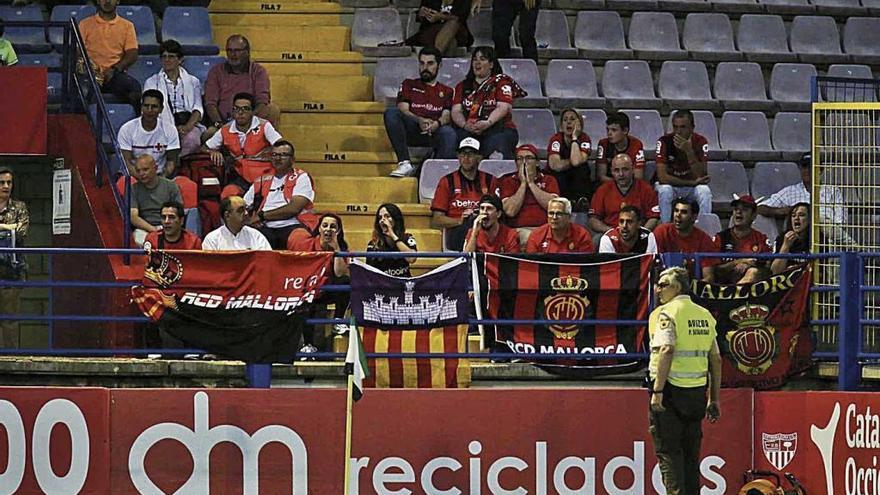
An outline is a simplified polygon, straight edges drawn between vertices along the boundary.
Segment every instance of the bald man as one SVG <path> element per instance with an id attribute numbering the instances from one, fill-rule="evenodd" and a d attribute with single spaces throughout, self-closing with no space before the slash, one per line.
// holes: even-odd
<path id="1" fill-rule="evenodd" d="M 247 214 L 246 204 L 243 198 L 239 196 L 230 196 L 222 201 L 220 211 L 224 225 L 206 235 L 202 245 L 203 250 L 233 251 L 244 250 L 272 250 L 271 245 L 259 230 L 245 225 Z"/>
<path id="2" fill-rule="evenodd" d="M 155 159 L 150 155 L 141 155 L 135 160 L 134 171 L 137 182 L 131 187 L 131 223 L 136 244 L 142 246 L 148 233 L 159 230 L 162 224 L 161 209 L 163 204 L 170 201 L 183 202 L 179 187 L 171 180 L 158 175 L 158 168 Z"/>

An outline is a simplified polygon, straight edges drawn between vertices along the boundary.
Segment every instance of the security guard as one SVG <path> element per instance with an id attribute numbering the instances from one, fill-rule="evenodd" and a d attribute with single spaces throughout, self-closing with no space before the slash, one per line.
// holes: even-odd
<path id="1" fill-rule="evenodd" d="M 721 382 L 721 358 L 716 339 L 716 322 L 708 310 L 692 302 L 687 293 L 690 283 L 687 270 L 678 266 L 661 272 L 655 291 L 660 305 L 649 316 L 649 328 L 651 352 L 649 365 L 650 381 L 650 428 L 667 495 L 698 495 L 700 491 L 700 448 L 702 436 L 701 421 L 708 414 L 709 421 L 714 423 L 720 416 L 718 401 Z M 707 381 L 710 385 L 708 406 L 706 400 Z"/>

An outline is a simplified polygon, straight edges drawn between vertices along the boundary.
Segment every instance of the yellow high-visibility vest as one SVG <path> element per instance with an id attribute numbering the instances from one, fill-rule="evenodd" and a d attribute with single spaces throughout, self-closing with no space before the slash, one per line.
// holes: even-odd
<path id="1" fill-rule="evenodd" d="M 675 350 L 668 380 L 672 385 L 685 388 L 706 386 L 708 374 L 708 356 L 716 336 L 716 321 L 709 311 L 695 303 L 687 296 L 679 296 L 665 304 L 654 309 L 649 318 L 649 334 L 652 342 L 656 331 L 663 325 L 675 324 Z M 652 343 L 649 370 L 652 379 L 656 378 L 657 367 L 659 362 L 659 347 L 655 347 Z M 661 314 L 667 317 L 661 320 Z"/>

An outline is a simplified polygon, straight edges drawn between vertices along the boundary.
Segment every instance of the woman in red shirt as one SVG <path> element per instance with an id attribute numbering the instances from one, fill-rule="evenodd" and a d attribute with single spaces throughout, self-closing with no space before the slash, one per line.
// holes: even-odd
<path id="1" fill-rule="evenodd" d="M 459 142 L 468 137 L 475 137 L 481 144 L 480 152 L 484 158 L 496 151 L 500 152 L 504 159 L 513 159 L 519 136 L 512 118 L 513 99 L 527 95 L 511 77 L 502 73 L 500 64 L 495 55 L 494 49 L 490 47 L 478 47 L 473 50 L 470 69 L 464 80 L 457 85 L 454 93 L 451 117 L 457 129 Z"/>

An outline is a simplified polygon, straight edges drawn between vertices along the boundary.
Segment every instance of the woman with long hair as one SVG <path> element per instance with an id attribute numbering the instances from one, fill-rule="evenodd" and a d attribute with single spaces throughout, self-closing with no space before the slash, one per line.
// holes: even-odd
<path id="1" fill-rule="evenodd" d="M 560 188 L 560 195 L 567 198 L 572 202 L 574 213 L 586 213 L 589 209 L 589 202 L 594 189 L 591 170 L 588 162 L 591 152 L 591 138 L 583 130 L 584 125 L 582 116 L 573 108 L 564 108 L 560 114 L 560 131 L 551 137 L 548 144 L 548 163 L 550 174 L 556 178 Z"/>
<path id="2" fill-rule="evenodd" d="M 415 238 L 406 231 L 404 217 L 398 206 L 392 203 L 386 203 L 379 206 L 375 217 L 372 238 L 369 242 L 366 249 L 367 252 L 417 252 L 417 244 Z M 403 258 L 399 257 L 389 258 L 370 257 L 366 260 L 368 265 L 375 267 L 389 275 L 400 277 L 411 277 L 410 264 L 414 262 L 416 258 Z"/>
<path id="3" fill-rule="evenodd" d="M 451 116 L 460 141 L 467 137 L 475 137 L 481 144 L 480 152 L 484 158 L 496 151 L 500 152 L 504 159 L 514 159 L 514 151 L 519 139 L 518 132 L 512 118 L 513 99 L 528 95 L 511 77 L 502 73 L 500 64 L 492 47 L 475 47 L 472 54 L 470 69 L 464 80 L 457 85 L 454 92 Z"/>
<path id="4" fill-rule="evenodd" d="M 791 209 L 786 222 L 788 230 L 784 234 L 780 234 L 776 239 L 775 252 L 779 254 L 809 253 L 811 244 L 810 235 L 811 225 L 810 212 L 811 208 L 809 203 L 797 203 Z M 772 274 L 777 274 L 782 272 L 789 266 L 796 263 L 802 262 L 802 260 L 787 258 L 778 258 L 773 260 L 771 267 Z"/>

